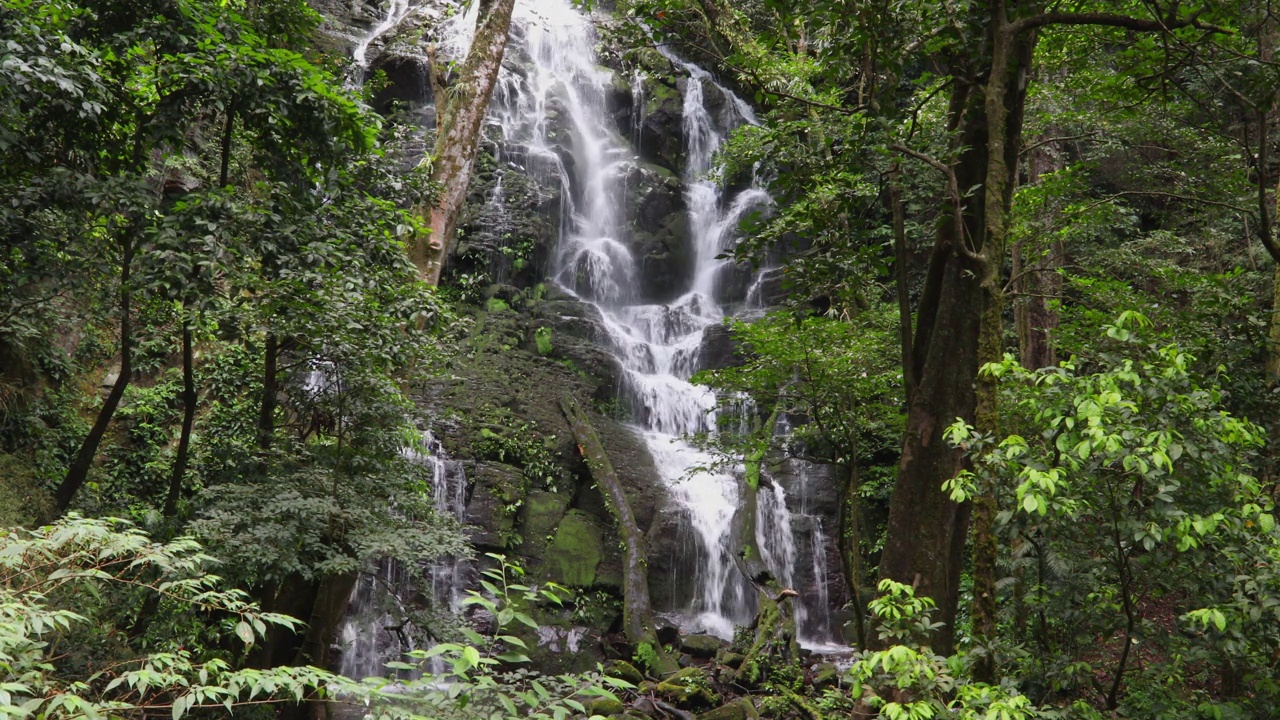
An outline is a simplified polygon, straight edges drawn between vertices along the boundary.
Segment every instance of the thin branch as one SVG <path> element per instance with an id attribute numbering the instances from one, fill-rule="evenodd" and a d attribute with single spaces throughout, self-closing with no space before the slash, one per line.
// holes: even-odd
<path id="1" fill-rule="evenodd" d="M 958 248 L 964 256 L 971 260 L 981 263 L 986 263 L 984 258 L 970 247 L 964 225 L 961 196 L 959 189 L 958 181 L 953 168 L 928 155 L 899 144 L 892 144 L 889 148 L 922 161 L 943 173 L 948 181 L 948 188 L 953 206 L 953 222 Z"/>
<path id="2" fill-rule="evenodd" d="M 1019 155 L 1024 155 L 1043 146 L 1060 142 L 1065 142 L 1094 137 L 1102 133 L 1100 131 L 1094 131 L 1071 136 L 1065 136 L 1048 138 L 1029 145 L 1023 148 L 1019 151 Z"/>

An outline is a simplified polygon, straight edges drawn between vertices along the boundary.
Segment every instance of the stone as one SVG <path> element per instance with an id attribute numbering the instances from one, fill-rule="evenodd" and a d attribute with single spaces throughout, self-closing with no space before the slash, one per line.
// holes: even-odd
<path id="1" fill-rule="evenodd" d="M 525 552 L 535 551 L 537 547 L 546 547 L 549 538 L 553 537 L 567 510 L 570 499 L 568 495 L 533 489 L 528 495 L 522 508 L 521 517 L 522 536 L 525 544 L 521 549 Z"/>
<path id="2" fill-rule="evenodd" d="M 684 710 L 715 706 L 721 698 L 712 688 L 704 671 L 697 667 L 689 667 L 681 670 L 658 684 L 655 690 L 657 694 L 668 699 Z"/>
<path id="3" fill-rule="evenodd" d="M 699 348 L 699 367 L 708 370 L 718 370 L 742 364 L 742 359 L 738 352 L 738 343 L 734 341 L 729 326 L 724 324 L 708 326 L 704 331 Z"/>
<path id="4" fill-rule="evenodd" d="M 719 658 L 720 664 L 735 669 L 741 666 L 741 665 L 745 660 L 745 656 L 739 653 L 727 651 L 721 654 Z"/>
<path id="5" fill-rule="evenodd" d="M 545 561 L 550 579 L 567 586 L 580 587 L 591 587 L 595 584 L 597 569 L 604 555 L 602 532 L 600 527 L 593 517 L 579 510 L 570 510 L 564 515 L 552 541 L 548 547 Z"/>
<path id="6" fill-rule="evenodd" d="M 724 641 L 717 637 L 705 634 L 693 634 L 680 637 L 680 647 L 683 651 L 696 658 L 713 658 L 725 646 Z"/>
<path id="7" fill-rule="evenodd" d="M 656 718 L 661 717 L 661 713 L 651 698 L 642 696 L 632 703 L 630 711 L 643 717 Z"/>
<path id="8" fill-rule="evenodd" d="M 638 687 L 645 681 L 643 674 L 632 664 L 623 660 L 615 660 L 604 667 L 604 674 L 609 677 L 626 681 Z"/>
<path id="9" fill-rule="evenodd" d="M 624 712 L 626 708 L 620 700 L 614 698 L 598 697 L 584 703 L 589 715 L 594 716 L 598 715 L 601 716 L 620 715 Z"/>
<path id="10" fill-rule="evenodd" d="M 839 677 L 839 670 L 833 663 L 822 663 L 815 668 L 812 675 L 811 684 L 816 690 L 837 684 Z"/>
<path id="11" fill-rule="evenodd" d="M 469 469 L 468 476 L 473 484 L 473 490 L 467 504 L 467 519 L 473 526 L 471 540 L 478 548 L 488 550 L 500 550 L 506 548 L 515 524 L 513 509 L 524 501 L 525 486 L 523 475 L 518 468 L 498 463 L 482 462 Z"/>
<path id="12" fill-rule="evenodd" d="M 758 713 L 749 698 L 744 697 L 715 709 L 697 715 L 698 720 L 754 720 L 759 717 Z"/>

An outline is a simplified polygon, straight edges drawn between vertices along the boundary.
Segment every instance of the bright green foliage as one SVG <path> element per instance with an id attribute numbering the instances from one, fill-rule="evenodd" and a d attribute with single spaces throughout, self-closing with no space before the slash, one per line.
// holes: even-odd
<path id="1" fill-rule="evenodd" d="M 887 445 L 894 445 L 900 428 L 900 383 L 892 344 L 895 318 L 888 308 L 881 306 L 846 318 L 815 316 L 797 318 L 785 311 L 774 312 L 755 322 L 730 321 L 734 339 L 742 344 L 745 363 L 699 374 L 693 379 L 717 389 L 729 404 L 746 395 L 767 415 L 774 410 L 806 419 L 789 440 L 806 447 L 808 455 L 844 465 L 870 456 Z M 773 428 L 765 428 L 764 442 L 769 442 Z"/>
<path id="2" fill-rule="evenodd" d="M 1219 701 L 1231 713 L 1270 705 L 1278 688 L 1266 678 L 1271 657 L 1280 645 L 1280 581 L 1266 560 L 1280 553 L 1273 501 L 1250 473 L 1250 457 L 1264 444 L 1263 430 L 1222 410 L 1220 389 L 1191 372 L 1195 359 L 1173 346 L 1146 345 L 1142 339 L 1150 322 L 1137 313 L 1127 313 L 1107 328 L 1101 355 L 1087 364 L 1077 360 L 1032 373 L 1011 358 L 983 369 L 1001 380 L 1008 435 L 1002 439 L 978 436 L 961 422 L 950 428 L 950 439 L 970 451 L 976 466 L 947 485 L 955 498 L 964 499 L 984 489 L 1001 494 L 1003 533 L 1005 548 L 1023 548 L 1007 557 L 1021 588 L 1005 601 L 1012 616 L 1041 613 L 1039 627 L 1010 641 L 1029 643 L 1032 654 L 1021 662 L 1011 647 L 1010 668 L 1026 663 L 1022 672 L 1049 680 L 1062 692 L 1083 692 L 1070 678 L 1096 656 L 1096 638 L 1112 637 L 1166 660 L 1136 667 L 1121 660 L 1094 668 L 1107 674 L 1109 694 L 1127 687 L 1133 712 L 1182 712 L 1207 700 L 1195 690 L 1159 693 L 1154 689 L 1184 682 L 1200 683 L 1227 667 L 1249 679 L 1257 698 Z"/>
<path id="3" fill-rule="evenodd" d="M 227 709 L 246 703 L 293 701 L 322 687 L 329 675 L 313 668 L 234 669 L 235 650 L 252 645 L 272 625 L 296 627 L 296 619 L 261 611 L 240 591 L 225 589 L 221 579 L 207 571 L 215 562 L 189 537 L 160 544 L 121 520 L 83 518 L 73 514 L 58 524 L 34 530 L 0 530 L 0 717 L 86 718 L 164 711 L 177 719 L 198 708 L 223 706 Z M 224 651 L 184 647 L 180 637 L 172 637 L 151 648 L 129 636 L 127 627 L 113 627 L 113 603 L 134 601 L 152 595 L 163 605 L 206 618 Z"/>
<path id="4" fill-rule="evenodd" d="M 1054 716 L 1036 708 L 1028 698 L 1007 687 L 995 687 L 964 680 L 964 659 L 960 657 L 945 658 L 934 654 L 923 641 L 935 627 L 930 618 L 934 603 L 928 598 L 917 598 L 910 586 L 886 580 L 879 584 L 880 595 L 870 606 L 880 639 L 889 644 L 883 650 L 857 652 L 847 673 L 852 697 L 885 718 L 893 720 L 925 720 L 940 718 L 1018 720 Z"/>

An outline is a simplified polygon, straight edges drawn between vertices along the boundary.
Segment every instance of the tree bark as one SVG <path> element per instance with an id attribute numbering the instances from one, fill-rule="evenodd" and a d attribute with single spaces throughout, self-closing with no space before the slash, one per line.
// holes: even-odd
<path id="1" fill-rule="evenodd" d="M 892 495 L 880 576 L 916 586 L 918 593 L 934 599 L 944 626 L 934 640 L 935 650 L 948 655 L 952 649 L 968 514 L 941 489 L 960 470 L 963 456 L 942 437 L 947 427 L 958 418 L 990 430 L 998 413 L 993 386 L 974 385 L 980 365 L 1000 359 L 1003 342 L 1001 277 L 1027 85 L 1026 77 L 1036 33 L 1015 34 L 1007 19 L 1003 2 L 994 2 L 990 10 L 987 66 L 982 87 L 957 74 L 950 107 L 950 125 L 960 146 L 949 169 L 959 189 L 973 189 L 958 222 L 939 220 L 934 250 L 920 304 L 913 361 L 917 387 L 910 404 L 898 479 Z M 977 532 L 986 540 L 991 535 L 989 498 L 979 501 Z M 940 216 L 950 218 L 955 211 L 953 198 L 947 198 Z M 983 569 L 994 566 L 994 559 L 983 559 Z M 990 602 L 994 602 L 994 580 L 991 584 Z M 975 597 L 987 591 L 975 587 Z"/>
<path id="2" fill-rule="evenodd" d="M 858 493 L 860 482 L 856 453 L 853 453 L 849 464 L 845 486 L 841 495 L 841 509 L 839 521 L 839 547 L 843 571 L 855 618 L 857 638 L 860 649 L 868 649 L 865 616 L 866 604 L 863 597 L 864 568 L 861 547 L 861 537 L 860 506 L 858 502 Z"/>
<path id="3" fill-rule="evenodd" d="M 272 444 L 274 433 L 274 416 L 277 403 L 279 342 L 277 335 L 268 333 L 265 341 L 263 375 L 263 390 L 259 408 L 259 415 L 257 433 L 257 441 L 259 449 L 268 450 Z"/>
<path id="4" fill-rule="evenodd" d="M 119 374 L 98 414 L 94 424 L 79 449 L 71 466 L 55 494 L 58 512 L 65 512 L 70 506 L 76 494 L 86 481 L 98 449 L 131 378 L 132 368 L 132 357 L 131 292 L 130 283 L 132 259 L 135 251 L 133 234 L 136 230 L 136 223 L 131 223 L 123 232 L 121 269 L 119 295 L 121 317 L 120 322 L 120 346 L 121 358 Z"/>
<path id="5" fill-rule="evenodd" d="M 484 121 L 505 51 L 514 0 L 477 0 L 479 4 L 476 28 L 473 43 L 451 87 L 436 96 L 438 134 L 431 157 L 431 180 L 439 185 L 441 190 L 432 207 L 419 210 L 429 224 L 430 233 L 416 238 L 410 255 L 423 280 L 432 285 L 438 285 L 444 264 L 453 244 L 457 218 L 465 199 Z"/>
<path id="6" fill-rule="evenodd" d="M 163 513 L 167 518 L 176 515 L 182 483 L 188 464 L 190 442 L 198 398 L 194 380 L 193 355 L 193 332 L 184 319 L 182 336 L 183 390 L 182 396 L 184 408 L 182 428 Z"/>
<path id="7" fill-rule="evenodd" d="M 600 488 L 617 523 L 623 540 L 624 592 L 623 626 L 628 642 L 637 648 L 646 643 L 655 650 L 660 667 L 651 669 L 663 675 L 678 669 L 678 665 L 666 654 L 657 638 L 650 599 L 647 569 L 647 545 L 643 531 L 639 527 L 624 489 L 588 416 L 569 394 L 561 396 L 561 408 L 573 431 L 579 449 L 595 481 Z"/>

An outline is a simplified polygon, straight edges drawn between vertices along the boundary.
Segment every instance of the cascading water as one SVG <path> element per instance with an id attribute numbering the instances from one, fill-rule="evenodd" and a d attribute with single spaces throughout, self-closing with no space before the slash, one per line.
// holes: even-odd
<path id="1" fill-rule="evenodd" d="M 773 203 L 761 182 L 731 194 L 708 176 L 717 151 L 735 126 L 756 122 L 749 106 L 700 68 L 664 52 L 683 73 L 684 196 L 693 261 L 692 276 L 680 296 L 666 304 L 649 304 L 623 222 L 626 181 L 640 168 L 638 123 L 627 138 L 615 131 L 606 105 L 614 74 L 597 63 L 594 25 L 566 0 L 517 1 L 508 56 L 523 58 L 518 70 L 504 63 L 488 121 L 502 132 L 498 149 L 499 181 L 487 199 L 486 211 L 501 212 L 501 168 L 511 166 L 546 186 L 559 187 L 561 200 L 558 242 L 550 273 L 560 287 L 598 308 L 608 344 L 623 370 L 619 390 L 692 539 L 678 564 L 696 568 L 692 591 L 665 610 L 688 632 L 704 631 L 726 638 L 752 618 L 756 595 L 734 562 L 729 538 L 739 501 L 740 468 L 711 472 L 715 457 L 689 443 L 688 436 L 715 432 L 717 399 L 710 390 L 687 381 L 699 368 L 703 332 L 725 320 L 727 306 L 749 307 L 760 294 L 758 281 L 735 292 L 725 280 L 736 268 L 720 256 L 734 244 L 739 223 L 749 213 Z M 781 582 L 791 584 L 799 559 L 791 512 L 780 484 L 761 486 L 756 540 Z M 387 630 L 386 614 L 350 621 L 344 635 L 352 644 L 343 661 L 343 671 L 354 676 L 381 674 L 381 665 L 405 647 L 360 643 Z M 463 481 L 443 463 L 435 471 L 438 508 L 461 518 Z M 456 606 L 460 583 L 458 564 L 430 568 L 437 607 Z M 441 44 L 445 57 L 461 58 L 470 42 L 473 10 L 445 26 Z M 643 114 L 645 78 L 638 73 L 630 79 L 633 118 L 637 124 Z M 388 28 L 405 14 L 393 1 Z M 443 458 L 437 445 L 429 457 Z M 368 40 L 387 30 L 375 28 Z"/>
<path id="2" fill-rule="evenodd" d="M 352 58 L 359 69 L 363 71 L 369 66 L 367 56 L 369 45 L 387 32 L 401 23 L 413 8 L 414 3 L 409 0 L 388 0 L 388 2 L 383 19 L 369 30 L 358 42 L 352 53 Z"/>
<path id="3" fill-rule="evenodd" d="M 542 168 L 565 191 L 560 240 L 553 266 L 553 279 L 565 289 L 599 308 L 611 348 L 624 369 L 620 391 L 669 491 L 693 530 L 696 574 L 695 589 L 685 608 L 675 608 L 685 629 L 731 637 L 735 626 L 750 621 L 755 597 L 731 558 L 730 529 L 739 500 L 738 479 L 732 472 L 707 472 L 715 458 L 689 444 L 686 436 L 716 431 L 715 394 L 687 380 L 698 368 L 702 333 L 726 317 L 718 295 L 727 261 L 718 258 L 734 242 L 737 226 L 746 214 L 771 202 L 768 192 L 756 185 L 729 197 L 723 187 L 707 177 L 718 149 L 734 126 L 755 121 L 748 106 L 697 67 L 670 56 L 684 72 L 683 129 L 686 144 L 684 185 L 694 259 L 692 280 L 683 295 L 668 304 L 645 304 L 637 264 L 620 223 L 625 178 L 638 162 L 635 151 L 612 128 L 605 101 L 614 77 L 596 63 L 594 26 L 564 0 L 517 4 L 515 19 L 532 66 L 523 73 L 503 73 L 495 117 L 501 127 L 506 161 Z M 711 91 L 724 97 L 723 110 L 714 118 L 703 95 Z"/>
<path id="4" fill-rule="evenodd" d="M 422 629 L 414 627 L 411 618 L 414 614 L 401 600 L 417 595 L 421 573 L 410 573 L 395 560 L 383 560 L 370 572 L 362 574 L 350 598 L 347 616 L 338 634 L 339 673 L 355 679 L 386 675 L 385 664 L 390 661 L 406 661 L 405 653 L 417 649 Z M 438 441 L 428 432 L 423 435 L 421 448 L 409 448 L 404 451 L 409 460 L 430 469 L 434 508 L 438 513 L 462 520 L 465 516 L 467 480 L 461 462 L 449 458 Z M 458 558 L 443 558 L 424 569 L 430 585 L 431 609 L 437 614 L 453 614 L 459 610 L 465 585 L 466 561 Z M 439 673 L 443 667 L 432 666 L 427 669 Z"/>

